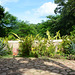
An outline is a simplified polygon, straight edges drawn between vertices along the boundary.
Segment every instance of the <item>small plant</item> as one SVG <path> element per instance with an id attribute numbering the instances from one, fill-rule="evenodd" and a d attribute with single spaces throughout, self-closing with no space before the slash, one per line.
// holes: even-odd
<path id="1" fill-rule="evenodd" d="M 62 45 L 63 49 L 63 53 L 67 54 L 71 54 L 73 49 L 72 46 L 71 39 L 70 41 L 69 36 L 64 36 L 63 39 Z"/>
<path id="2" fill-rule="evenodd" d="M 7 38 L 3 39 L 5 38 L 0 38 L 0 56 L 11 55 L 12 53 L 12 47 L 9 47 L 8 43 L 8 39 Z"/>
<path id="3" fill-rule="evenodd" d="M 60 44 L 56 47 L 58 47 L 57 50 L 56 54 L 63 56 L 64 56 L 63 48 L 62 44 L 64 42 L 58 43 Z"/>
<path id="4" fill-rule="evenodd" d="M 20 43 L 20 47 L 19 48 L 21 57 L 22 56 L 29 56 L 30 54 L 32 44 L 33 40 L 33 37 L 31 36 L 26 36 Z"/>
<path id="5" fill-rule="evenodd" d="M 71 33 L 70 40 L 71 40 L 74 53 L 75 53 L 75 27 L 74 25 L 74 29 Z"/>
<path id="6" fill-rule="evenodd" d="M 47 41 L 47 45 L 46 52 L 47 56 L 54 56 L 55 54 L 55 47 L 52 41 Z"/>
<path id="7" fill-rule="evenodd" d="M 12 53 L 13 46 L 9 47 L 8 42 L 6 46 L 7 48 L 7 54 L 9 55 L 13 54 Z"/>
<path id="8" fill-rule="evenodd" d="M 33 47 L 32 48 L 31 54 L 33 54 L 33 55 L 38 57 L 41 56 L 54 56 L 55 52 L 55 47 L 52 41 L 49 40 L 51 39 L 49 35 L 49 31 L 47 31 L 48 39 L 44 38 L 43 39 L 39 36 L 40 39 L 36 39 L 40 41 L 37 42 L 38 46 L 37 45 Z"/>
<path id="9" fill-rule="evenodd" d="M 49 31 L 47 29 L 46 35 L 48 36 L 48 40 L 51 40 L 51 37 Z"/>
<path id="10" fill-rule="evenodd" d="M 56 31 L 56 36 L 54 37 L 57 41 L 57 39 L 61 39 L 60 32 L 59 30 L 57 33 Z"/>
<path id="11" fill-rule="evenodd" d="M 58 54 L 54 54 L 56 55 L 52 56 L 52 58 L 60 59 L 62 57 Z"/>
<path id="12" fill-rule="evenodd" d="M 31 54 L 32 54 L 36 57 L 43 56 L 47 55 L 45 54 L 46 52 L 46 40 L 44 38 L 42 42 L 42 39 L 40 39 L 37 44 L 36 46 L 32 45 L 32 49 Z"/>
<path id="13" fill-rule="evenodd" d="M 5 50 L 6 44 L 3 38 L 0 38 L 0 56 L 6 55 L 7 53 L 6 48 Z"/>
<path id="14" fill-rule="evenodd" d="M 15 39 L 14 35 L 9 35 L 8 38 L 8 40 L 15 40 L 16 38 Z"/>
<path id="15" fill-rule="evenodd" d="M 75 55 L 70 54 L 70 55 L 67 56 L 67 59 L 71 60 L 75 60 Z"/>

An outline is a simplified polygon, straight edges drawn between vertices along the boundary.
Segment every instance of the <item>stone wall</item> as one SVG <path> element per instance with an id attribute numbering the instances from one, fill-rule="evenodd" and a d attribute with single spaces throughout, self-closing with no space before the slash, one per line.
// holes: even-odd
<path id="1" fill-rule="evenodd" d="M 19 47 L 19 42 L 21 41 L 8 41 L 9 47 L 12 47 L 18 49 Z"/>
<path id="2" fill-rule="evenodd" d="M 9 46 L 17 49 L 19 48 L 19 42 L 21 41 L 8 41 Z M 56 52 L 57 50 L 57 45 L 58 45 L 63 41 L 61 40 L 53 40 L 54 46 L 56 46 Z"/>

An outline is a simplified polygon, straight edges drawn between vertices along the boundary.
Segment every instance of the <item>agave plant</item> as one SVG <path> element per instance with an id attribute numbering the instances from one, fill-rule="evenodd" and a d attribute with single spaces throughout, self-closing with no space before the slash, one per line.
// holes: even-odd
<path id="1" fill-rule="evenodd" d="M 7 51 L 6 53 L 5 46 L 6 46 L 5 42 L 3 38 L 0 38 L 0 55 L 3 56 L 1 55 L 6 55 Z"/>
<path id="2" fill-rule="evenodd" d="M 56 36 L 53 38 L 57 40 L 58 38 L 61 39 L 60 32 L 59 30 L 57 33 L 56 31 Z"/>
<path id="3" fill-rule="evenodd" d="M 51 40 L 51 37 L 49 31 L 47 29 L 46 35 L 48 36 L 48 40 Z"/>

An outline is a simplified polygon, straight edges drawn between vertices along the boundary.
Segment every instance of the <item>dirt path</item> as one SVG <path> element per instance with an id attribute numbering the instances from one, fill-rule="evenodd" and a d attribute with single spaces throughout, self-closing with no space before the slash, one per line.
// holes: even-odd
<path id="1" fill-rule="evenodd" d="M 14 59 L 10 58 L 11 59 L 0 59 L 0 75 L 75 75 L 75 61 L 71 60 L 59 59 L 53 59 L 49 58 L 51 59 L 46 59 L 32 58 L 18 58 Z"/>

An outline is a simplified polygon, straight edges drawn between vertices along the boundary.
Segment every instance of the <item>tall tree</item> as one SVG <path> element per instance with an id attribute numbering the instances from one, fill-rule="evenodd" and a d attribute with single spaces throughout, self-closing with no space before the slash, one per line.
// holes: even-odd
<path id="1" fill-rule="evenodd" d="M 61 25 L 63 30 L 65 31 L 65 34 L 70 34 L 70 30 L 71 31 L 74 29 L 72 28 L 75 24 L 75 0 L 55 0 L 55 3 L 58 4 L 57 8 L 55 9 L 55 13 L 60 13 L 61 17 L 61 21 L 59 22 L 63 25 Z"/>
<path id="2" fill-rule="evenodd" d="M 7 36 L 10 31 L 16 26 L 17 18 L 14 16 L 10 14 L 8 13 L 10 12 L 6 12 L 5 11 L 4 16 L 0 21 L 0 31 L 1 29 L 0 33 L 0 37 L 2 37 Z"/>
<path id="3" fill-rule="evenodd" d="M 4 9 L 0 4 L 0 21 L 4 16 Z"/>
<path id="4" fill-rule="evenodd" d="M 18 21 L 14 29 L 13 28 L 13 32 L 19 35 L 20 37 L 24 37 L 30 34 L 34 35 L 38 33 L 37 32 L 36 29 L 35 29 L 33 24 L 29 24 L 23 21 Z"/>
<path id="5" fill-rule="evenodd" d="M 4 36 L 5 34 L 5 30 L 2 25 L 2 20 L 4 17 L 4 9 L 0 4 L 0 36 Z"/>

